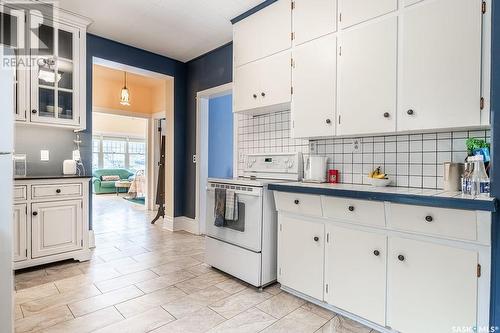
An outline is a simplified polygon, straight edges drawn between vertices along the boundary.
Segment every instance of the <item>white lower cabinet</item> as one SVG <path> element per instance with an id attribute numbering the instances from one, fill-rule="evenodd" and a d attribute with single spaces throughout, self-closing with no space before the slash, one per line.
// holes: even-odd
<path id="1" fill-rule="evenodd" d="M 32 204 L 32 257 L 35 258 L 67 252 L 77 250 L 83 248 L 82 227 L 82 200 L 70 200 L 66 201 L 36 203 Z"/>
<path id="2" fill-rule="evenodd" d="M 27 204 L 15 204 L 13 207 L 13 261 L 16 262 L 23 261 L 27 259 Z"/>
<path id="3" fill-rule="evenodd" d="M 325 248 L 325 301 L 337 307 L 358 315 L 380 325 L 385 326 L 386 279 L 387 237 L 386 235 L 337 227 L 326 224 L 327 242 Z"/>
<path id="4" fill-rule="evenodd" d="M 347 219 L 344 210 L 328 208 L 335 202 L 347 199 L 336 197 L 321 198 L 322 213 L 318 215 L 317 210 L 300 210 L 295 207 L 321 199 L 319 195 L 279 192 L 275 192 L 276 207 L 278 211 L 278 280 L 284 289 L 306 299 L 385 333 L 444 333 L 457 332 L 464 328 L 488 326 L 489 291 L 491 251 L 490 241 L 491 213 L 378 202 L 385 207 L 378 219 L 389 220 L 389 223 L 366 224 L 365 219 Z M 456 232 L 443 232 L 448 229 L 454 230 L 448 219 L 456 221 L 460 213 L 464 219 L 477 226 L 479 238 L 456 239 Z M 406 219 L 408 224 L 419 224 L 423 213 L 435 217 L 440 233 L 431 233 L 426 230 L 413 228 L 408 231 L 398 227 L 405 224 L 395 224 L 394 219 Z M 363 200 L 350 204 L 356 209 L 363 208 Z M 293 199 L 298 204 L 287 204 Z M 397 212 L 406 211 L 406 216 Z"/>
<path id="5" fill-rule="evenodd" d="M 324 224 L 286 216 L 279 216 L 279 222 L 278 245 L 278 280 L 281 284 L 301 292 L 302 293 L 317 299 L 323 300 L 324 237 Z"/>
<path id="6" fill-rule="evenodd" d="M 395 330 L 406 333 L 433 333 L 454 332 L 453 327 L 476 327 L 478 276 L 477 278 L 478 253 L 475 251 L 396 237 L 389 237 L 388 267 L 388 284 L 387 325 Z"/>

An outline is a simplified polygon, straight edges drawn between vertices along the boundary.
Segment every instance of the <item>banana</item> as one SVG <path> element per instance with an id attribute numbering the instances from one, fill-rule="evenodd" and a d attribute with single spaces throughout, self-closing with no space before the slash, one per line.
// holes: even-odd
<path id="1" fill-rule="evenodd" d="M 381 167 L 379 166 L 374 170 L 369 173 L 368 177 L 378 179 L 383 179 L 387 178 L 387 175 L 385 173 L 381 172 Z"/>

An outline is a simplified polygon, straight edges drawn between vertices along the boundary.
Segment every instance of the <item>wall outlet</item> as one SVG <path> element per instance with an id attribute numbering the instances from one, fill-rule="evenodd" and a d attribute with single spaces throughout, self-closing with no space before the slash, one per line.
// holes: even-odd
<path id="1" fill-rule="evenodd" d="M 361 152 L 361 139 L 357 138 L 352 140 L 352 153 L 357 153 Z"/>
<path id="2" fill-rule="evenodd" d="M 309 144 L 309 150 L 310 154 L 313 154 L 317 153 L 317 142 L 315 141 L 310 141 Z"/>
<path id="3" fill-rule="evenodd" d="M 49 150 L 40 150 L 40 160 L 45 162 L 49 161 Z"/>

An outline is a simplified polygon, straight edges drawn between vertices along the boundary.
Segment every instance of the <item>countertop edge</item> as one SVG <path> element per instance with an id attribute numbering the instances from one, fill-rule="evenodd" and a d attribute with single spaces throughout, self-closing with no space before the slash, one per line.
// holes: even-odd
<path id="1" fill-rule="evenodd" d="M 41 175 L 39 176 L 32 176 L 14 177 L 14 181 L 36 180 L 40 180 L 61 179 L 90 179 L 93 177 L 88 175 L 83 176 L 77 175 L 63 175 L 45 176 Z"/>
<path id="2" fill-rule="evenodd" d="M 473 200 L 469 199 L 432 196 L 409 194 L 391 193 L 377 192 L 358 190 L 312 187 L 296 186 L 288 184 L 275 184 L 273 183 L 268 185 L 268 189 L 278 191 L 305 194 L 310 194 L 334 196 L 357 199 L 384 201 L 405 204 L 427 206 L 445 208 L 469 210 L 475 210 L 492 212 L 496 212 L 497 200 Z"/>

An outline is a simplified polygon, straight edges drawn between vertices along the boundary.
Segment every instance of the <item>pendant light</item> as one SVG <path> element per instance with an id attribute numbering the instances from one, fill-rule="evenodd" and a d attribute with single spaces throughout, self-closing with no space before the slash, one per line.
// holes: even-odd
<path id="1" fill-rule="evenodd" d="M 129 106 L 130 104 L 130 94 L 128 89 L 126 85 L 127 74 L 128 73 L 124 72 L 124 86 L 121 90 L 120 104 L 122 105 Z"/>

